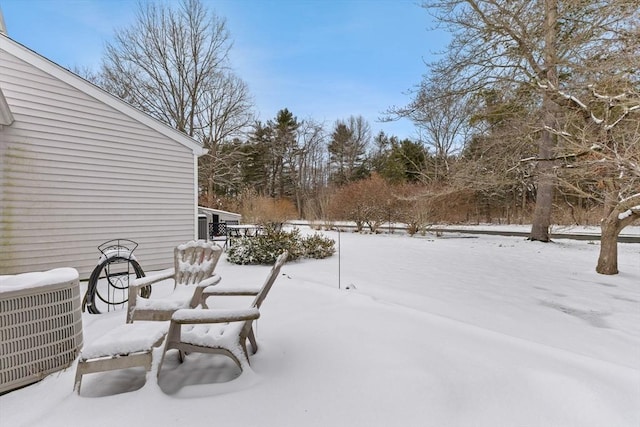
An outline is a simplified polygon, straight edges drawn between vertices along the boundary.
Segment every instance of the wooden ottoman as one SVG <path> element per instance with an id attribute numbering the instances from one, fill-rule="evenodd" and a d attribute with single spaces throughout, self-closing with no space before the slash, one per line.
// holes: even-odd
<path id="1" fill-rule="evenodd" d="M 139 322 L 120 325 L 101 337 L 83 348 L 77 365 L 74 385 L 74 389 L 80 394 L 81 381 L 84 374 L 136 367 L 144 367 L 147 371 L 151 370 L 153 348 L 159 346 L 163 341 L 168 329 L 168 322 Z"/>

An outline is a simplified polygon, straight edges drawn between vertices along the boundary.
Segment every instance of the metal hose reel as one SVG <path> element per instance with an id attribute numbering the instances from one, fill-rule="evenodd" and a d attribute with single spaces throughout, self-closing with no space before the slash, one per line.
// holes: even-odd
<path id="1" fill-rule="evenodd" d="M 129 282 L 135 278 L 145 277 L 145 273 L 133 254 L 138 245 L 135 241 L 125 239 L 113 239 L 98 246 L 101 256 L 89 279 L 87 290 L 83 300 L 82 310 L 87 309 L 90 314 L 101 314 L 101 310 L 112 311 L 123 309 L 127 303 Z M 151 292 L 151 287 L 146 287 L 141 289 L 141 296 L 148 298 Z"/>

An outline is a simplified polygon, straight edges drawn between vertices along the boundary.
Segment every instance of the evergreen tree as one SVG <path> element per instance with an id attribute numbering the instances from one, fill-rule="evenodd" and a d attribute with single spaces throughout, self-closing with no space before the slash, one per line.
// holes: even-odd
<path id="1" fill-rule="evenodd" d="M 384 132 L 380 132 L 374 139 L 376 146 L 376 150 L 371 157 L 371 164 L 372 170 L 376 172 L 387 181 L 395 184 L 408 183 L 412 183 L 424 180 L 427 173 L 425 169 L 428 153 L 422 144 L 406 139 L 399 141 L 396 136 L 387 136 Z"/>
<path id="2" fill-rule="evenodd" d="M 349 182 L 364 178 L 370 174 L 366 162 L 366 151 L 370 141 L 370 126 L 362 116 L 355 117 L 351 115 L 347 121 L 338 120 L 335 124 L 328 147 L 332 172 L 331 173 L 331 180 L 338 185 L 343 185 Z"/>
<path id="3" fill-rule="evenodd" d="M 244 156 L 241 167 L 242 180 L 245 187 L 254 189 L 260 195 L 265 195 L 269 193 L 270 176 L 272 159 L 271 158 L 271 148 L 274 138 L 273 128 L 268 124 L 264 125 L 258 121 L 254 126 L 254 131 L 251 136 L 249 142 L 242 147 L 242 151 Z"/>
<path id="4" fill-rule="evenodd" d="M 270 150 L 272 154 L 270 195 L 273 197 L 279 197 L 292 196 L 294 192 L 293 187 L 295 183 L 295 157 L 297 150 L 297 131 L 300 125 L 297 118 L 286 108 L 279 111 L 276 116 L 275 123 L 271 123 L 274 133 L 273 143 Z"/>

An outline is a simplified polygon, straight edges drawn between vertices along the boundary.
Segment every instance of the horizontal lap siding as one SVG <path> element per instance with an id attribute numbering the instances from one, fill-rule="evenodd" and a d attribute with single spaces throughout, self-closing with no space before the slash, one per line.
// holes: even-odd
<path id="1" fill-rule="evenodd" d="M 0 274 L 12 274 L 29 271 L 40 271 L 63 266 L 75 267 L 85 279 L 95 266 L 99 255 L 97 246 L 110 239 L 125 238 L 139 242 L 135 255 L 145 271 L 172 266 L 173 247 L 180 243 L 193 238 L 196 227 L 194 216 L 194 174 L 193 151 L 86 94 L 0 50 L 0 85 L 16 121 L 0 130 L 1 227 L 0 254 Z"/>

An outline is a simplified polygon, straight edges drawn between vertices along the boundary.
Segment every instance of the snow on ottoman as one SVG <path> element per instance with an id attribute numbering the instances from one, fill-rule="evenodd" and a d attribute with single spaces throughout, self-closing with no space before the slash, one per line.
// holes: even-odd
<path id="1" fill-rule="evenodd" d="M 120 325 L 87 346 L 82 351 L 77 366 L 74 387 L 79 395 L 82 377 L 85 374 L 142 366 L 149 372 L 152 364 L 152 350 L 161 344 L 168 330 L 168 322 L 139 322 Z"/>

